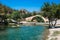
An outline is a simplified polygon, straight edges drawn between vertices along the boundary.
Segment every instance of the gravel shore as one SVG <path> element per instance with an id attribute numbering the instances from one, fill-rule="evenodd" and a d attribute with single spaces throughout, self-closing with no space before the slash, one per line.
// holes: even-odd
<path id="1" fill-rule="evenodd" d="M 60 28 L 56 28 L 52 29 L 49 29 L 50 33 L 48 36 L 48 39 L 46 40 L 52 40 L 53 37 L 53 40 L 60 40 L 60 34 L 55 36 L 52 36 L 55 31 L 59 31 L 60 33 Z"/>

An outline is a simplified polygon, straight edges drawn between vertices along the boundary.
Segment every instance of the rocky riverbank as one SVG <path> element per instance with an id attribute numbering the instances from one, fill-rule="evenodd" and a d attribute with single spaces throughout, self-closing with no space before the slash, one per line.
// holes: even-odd
<path id="1" fill-rule="evenodd" d="M 47 40 L 60 40 L 60 28 L 55 28 L 53 29 L 49 29 L 50 34 L 49 35 Z"/>

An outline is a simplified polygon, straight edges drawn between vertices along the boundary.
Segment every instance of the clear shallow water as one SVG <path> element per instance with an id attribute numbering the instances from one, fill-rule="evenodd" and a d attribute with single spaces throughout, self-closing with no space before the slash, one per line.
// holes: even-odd
<path id="1" fill-rule="evenodd" d="M 1 32 L 0 33 L 0 40 L 42 40 L 43 33 L 45 29 L 45 27 L 41 26 L 23 26 L 19 28 L 7 28 L 5 31 Z"/>

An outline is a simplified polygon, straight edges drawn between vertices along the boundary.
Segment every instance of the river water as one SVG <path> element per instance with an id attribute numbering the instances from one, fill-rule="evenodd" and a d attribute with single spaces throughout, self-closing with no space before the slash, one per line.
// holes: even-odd
<path id="1" fill-rule="evenodd" d="M 22 27 L 14 28 L 7 28 L 6 30 L 2 31 L 0 31 L 0 40 L 42 40 L 43 35 L 44 37 L 43 32 L 44 34 L 45 27 L 41 26 L 20 26 Z"/>

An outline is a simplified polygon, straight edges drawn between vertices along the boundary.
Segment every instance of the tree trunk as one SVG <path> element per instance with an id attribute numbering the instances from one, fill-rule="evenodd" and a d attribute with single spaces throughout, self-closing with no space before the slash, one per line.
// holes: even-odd
<path id="1" fill-rule="evenodd" d="M 51 28 L 50 21 L 49 19 L 49 28 Z"/>
<path id="2" fill-rule="evenodd" d="M 56 26 L 57 20 L 56 18 L 55 21 L 54 28 Z"/>
<path id="3" fill-rule="evenodd" d="M 51 21 L 51 27 L 54 28 L 53 23 L 53 21 Z"/>
<path id="4" fill-rule="evenodd" d="M 54 25 L 52 20 L 49 20 L 49 26 L 50 28 L 54 28 Z"/>

